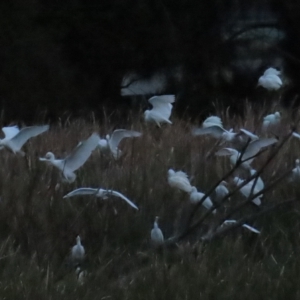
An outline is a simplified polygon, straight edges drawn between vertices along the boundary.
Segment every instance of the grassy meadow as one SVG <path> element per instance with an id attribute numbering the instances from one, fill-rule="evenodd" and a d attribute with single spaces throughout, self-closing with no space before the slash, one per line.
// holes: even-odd
<path id="1" fill-rule="evenodd" d="M 212 137 L 193 137 L 190 132 L 195 124 L 172 117 L 173 125 L 164 125 L 160 128 L 145 125 L 143 121 L 130 116 L 128 120 L 112 125 L 108 119 L 102 122 L 78 120 L 51 126 L 50 131 L 30 140 L 24 147 L 25 157 L 14 155 L 5 149 L 0 152 L 0 197 L 0 299 L 80 299 L 84 300 L 115 299 L 149 300 L 168 299 L 178 300 L 189 299 L 293 299 L 300 299 L 299 279 L 300 265 L 299 255 L 300 245 L 300 207 L 297 201 L 300 191 L 299 184 L 290 183 L 286 177 L 272 185 L 274 181 L 294 166 L 295 159 L 299 157 L 300 140 L 289 138 L 276 153 L 276 146 L 270 148 L 254 160 L 253 167 L 258 170 L 275 150 L 274 158 L 264 167 L 261 177 L 270 189 L 265 192 L 260 209 L 249 203 L 234 213 L 230 218 L 238 219 L 249 215 L 258 214 L 266 208 L 284 201 L 295 200 L 247 222 L 262 232 L 258 235 L 240 227 L 229 231 L 218 238 L 203 242 L 200 237 L 224 217 L 233 208 L 247 199 L 237 192 L 217 210 L 216 215 L 209 214 L 197 229 L 175 243 L 158 250 L 151 248 L 150 234 L 155 216 L 160 216 L 160 226 L 166 239 L 184 232 L 189 215 L 194 209 L 186 193 L 171 188 L 167 182 L 167 172 L 169 168 L 186 171 L 194 185 L 202 192 L 208 192 L 231 168 L 228 157 L 207 156 L 216 142 Z M 51 150 L 57 157 L 63 157 L 82 140 L 86 139 L 93 131 L 98 132 L 102 137 L 116 128 L 132 129 L 143 132 L 143 137 L 123 140 L 120 146 L 125 155 L 117 162 L 95 150 L 84 166 L 76 172 L 77 178 L 73 184 L 61 183 L 58 170 L 37 160 Z M 263 113 L 273 113 L 274 109 L 257 113 L 249 105 L 243 117 L 237 116 L 228 116 L 225 109 L 216 114 L 223 118 L 224 127 L 237 129 L 241 126 L 260 135 Z M 78 187 L 99 187 L 113 189 L 122 193 L 138 205 L 140 211 L 136 211 L 118 198 L 103 200 L 88 196 L 62 199 L 66 193 Z M 83 284 L 78 283 L 74 268 L 69 259 L 70 251 L 79 233 L 86 251 L 86 259 L 82 266 L 86 273 Z M 295 120 L 291 118 L 292 113 L 278 108 L 282 113 L 282 125 L 275 133 L 282 141 L 299 115 L 294 112 Z M 201 205 L 194 215 L 196 221 L 208 212 Z M 230 191 L 235 188 L 230 183 Z"/>

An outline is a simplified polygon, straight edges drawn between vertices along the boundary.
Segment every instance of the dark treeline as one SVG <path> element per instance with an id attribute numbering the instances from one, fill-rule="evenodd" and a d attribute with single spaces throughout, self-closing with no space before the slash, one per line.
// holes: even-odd
<path id="1" fill-rule="evenodd" d="M 125 112 L 130 106 L 130 100 L 120 96 L 120 87 L 124 74 L 137 73 L 145 78 L 157 73 L 167 74 L 168 82 L 165 89 L 165 93 L 175 93 L 177 97 L 176 109 L 181 115 L 187 111 L 197 113 L 207 113 L 212 110 L 215 102 L 234 105 L 237 109 L 244 99 L 264 99 L 267 95 L 266 91 L 256 88 L 257 79 L 265 67 L 274 66 L 283 69 L 289 83 L 285 89 L 282 98 L 288 106 L 297 100 L 300 76 L 300 4 L 286 0 L 253 1 L 189 0 L 182 1 L 172 0 L 92 0 L 88 1 L 78 0 L 52 1 L 38 0 L 20 1 L 2 1 L 0 5 L 0 40 L 0 99 L 3 122 L 20 120 L 55 119 L 71 114 L 75 116 L 82 116 L 92 111 L 101 115 L 104 107 L 110 112 L 117 106 L 122 107 Z"/>

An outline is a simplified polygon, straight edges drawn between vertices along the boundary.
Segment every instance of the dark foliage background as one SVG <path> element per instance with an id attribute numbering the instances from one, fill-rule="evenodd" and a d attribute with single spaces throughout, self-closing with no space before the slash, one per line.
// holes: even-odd
<path id="1" fill-rule="evenodd" d="M 290 79 L 288 86 L 280 96 L 287 105 L 297 101 L 299 82 L 300 6 L 297 2 L 280 0 L 248 1 L 188 0 L 184 1 L 164 0 L 116 0 L 88 1 L 72 0 L 59 1 L 31 0 L 26 1 L 3 1 L 0 5 L 0 101 L 4 123 L 19 120 L 54 119 L 71 114 L 75 116 L 82 115 L 92 111 L 103 116 L 103 107 L 112 112 L 117 105 L 123 107 L 124 115 L 130 106 L 130 101 L 119 96 L 122 77 L 132 71 L 146 77 L 161 72 L 167 74 L 169 80 L 166 92 L 177 94 L 177 112 L 182 114 L 186 111 L 205 114 L 213 109 L 213 102 L 218 101 L 227 105 L 230 104 L 239 110 L 239 104 L 245 99 L 264 99 L 266 91 L 255 88 L 258 76 L 265 67 L 272 65 L 283 69 Z M 278 38 L 278 43 L 269 43 L 270 47 L 258 52 L 249 46 L 255 40 L 264 38 L 257 36 L 244 40 L 240 38 L 241 34 L 253 28 L 265 28 L 273 28 L 284 33 L 284 38 Z M 249 70 L 246 64 L 237 68 L 236 60 L 245 61 L 254 57 L 260 59 L 259 68 Z M 180 69 L 180 79 L 173 74 L 176 67 Z M 246 50 L 246 56 L 241 56 L 240 46 Z M 278 57 L 284 60 L 278 65 Z"/>

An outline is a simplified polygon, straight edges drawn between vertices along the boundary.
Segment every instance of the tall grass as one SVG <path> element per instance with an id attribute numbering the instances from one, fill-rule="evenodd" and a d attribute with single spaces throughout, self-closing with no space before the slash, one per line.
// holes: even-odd
<path id="1" fill-rule="evenodd" d="M 187 172 L 192 178 L 192 184 L 205 193 L 231 168 L 226 157 L 206 156 L 216 142 L 210 137 L 192 137 L 190 133 L 193 123 L 174 119 L 172 126 L 164 126 L 160 129 L 129 118 L 127 127 L 143 132 L 142 138 L 124 140 L 121 145 L 124 155 L 120 160 L 115 161 L 96 150 L 84 166 L 78 171 L 75 183 L 56 186 L 60 179 L 58 171 L 37 160 L 48 151 L 52 151 L 59 157 L 64 156 L 76 145 L 94 131 L 104 134 L 113 130 L 116 126 L 107 120 L 99 126 L 96 121 L 89 123 L 80 120 L 53 126 L 50 131 L 31 140 L 24 149 L 27 154 L 25 158 L 14 155 L 3 149 L 0 154 L 0 187 L 1 191 L 0 216 L 0 299 L 7 299 L 201 299 L 267 299 L 299 298 L 298 279 L 300 264 L 297 258 L 300 245 L 299 233 L 300 228 L 298 203 L 284 206 L 249 222 L 262 231 L 256 235 L 242 228 L 230 231 L 220 238 L 204 243 L 199 237 L 220 220 L 229 209 L 246 199 L 237 192 L 225 203 L 226 209 L 219 209 L 215 217 L 210 215 L 193 234 L 187 236 L 178 243 L 159 252 L 151 248 L 149 238 L 155 215 L 160 216 L 160 226 L 166 238 L 179 234 L 184 230 L 186 220 L 193 208 L 184 192 L 173 190 L 167 183 L 167 170 L 171 168 Z M 300 144 L 299 140 L 289 139 L 261 175 L 266 185 L 293 166 Z M 139 211 L 134 210 L 121 200 L 112 198 L 104 201 L 93 197 L 82 197 L 63 199 L 63 195 L 75 188 L 85 186 L 115 189 L 126 195 L 140 207 Z M 285 180 L 281 181 L 264 194 L 262 209 L 289 199 L 298 198 L 300 187 Z M 256 114 L 249 105 L 244 119 L 220 112 L 227 128 L 238 128 L 242 126 L 259 134 L 262 115 Z M 78 284 L 74 268 L 69 259 L 70 249 L 79 233 L 86 250 L 86 260 L 82 267 L 87 273 L 84 284 Z M 259 212 L 249 204 L 232 216 L 238 218 Z M 291 122 L 286 111 L 281 131 L 275 132 L 280 137 L 288 133 Z M 259 168 L 271 153 L 271 149 L 258 156 L 253 164 L 254 168 Z M 200 217 L 207 211 L 201 207 L 195 216 Z"/>

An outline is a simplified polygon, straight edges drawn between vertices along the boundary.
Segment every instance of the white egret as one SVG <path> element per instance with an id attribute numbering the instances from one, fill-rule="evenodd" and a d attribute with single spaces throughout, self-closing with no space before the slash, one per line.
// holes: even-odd
<path id="1" fill-rule="evenodd" d="M 256 186 L 259 191 L 264 189 L 265 186 L 263 181 L 259 175 L 256 180 Z M 251 169 L 250 172 L 251 176 L 254 176 L 252 175 L 256 174 L 257 171 L 253 169 Z M 254 184 L 255 179 L 251 180 L 253 181 Z"/>
<path id="2" fill-rule="evenodd" d="M 127 202 L 130 206 L 137 210 L 138 210 L 138 207 L 131 201 L 126 197 L 120 193 L 116 191 L 112 190 L 107 190 L 100 188 L 81 188 L 74 190 L 66 195 L 62 198 L 68 198 L 76 196 L 89 195 L 93 195 L 100 198 L 104 199 L 104 200 L 109 198 L 111 196 L 117 197 L 122 199 Z"/>
<path id="3" fill-rule="evenodd" d="M 111 136 L 107 134 L 105 139 L 100 139 L 98 145 L 101 151 L 105 153 L 111 153 L 115 159 L 119 159 L 122 155 L 122 151 L 118 148 L 119 143 L 125 138 L 134 137 L 140 137 L 142 134 L 140 132 L 129 130 L 121 129 L 117 129 L 116 131 L 115 129 Z"/>
<path id="4" fill-rule="evenodd" d="M 43 133 L 49 129 L 49 125 L 44 125 L 40 126 L 37 126 L 25 127 L 20 130 L 17 126 L 5 127 L 1 128 L 5 135 L 5 139 L 0 140 L 0 150 L 4 147 L 9 149 L 10 150 L 14 153 L 18 153 L 24 156 L 24 152 L 20 150 L 24 144 L 31 138 Z"/>
<path id="5" fill-rule="evenodd" d="M 275 112 L 274 114 L 270 114 L 264 117 L 263 119 L 262 130 L 265 131 L 271 127 L 275 126 L 279 124 L 281 119 L 281 116 L 279 112 Z"/>
<path id="6" fill-rule="evenodd" d="M 225 197 L 229 194 L 229 192 L 227 188 L 227 184 L 228 185 L 226 181 L 223 181 L 216 187 L 215 192 L 215 199 L 214 199 L 217 203 L 221 202 L 224 198 Z"/>
<path id="7" fill-rule="evenodd" d="M 293 137 L 295 137 L 299 139 L 300 139 L 300 134 L 295 132 L 292 133 Z"/>
<path id="8" fill-rule="evenodd" d="M 71 183 L 75 181 L 76 177 L 75 171 L 81 167 L 87 160 L 90 156 L 92 152 L 97 146 L 100 139 L 97 133 L 93 133 L 88 139 L 84 141 L 79 143 L 75 149 L 73 149 L 71 153 L 64 159 L 55 159 L 53 152 L 48 152 L 44 158 L 39 158 L 40 161 L 44 161 L 54 166 L 59 169 L 62 173 L 63 177 L 67 182 Z"/>
<path id="9" fill-rule="evenodd" d="M 199 192 L 195 186 L 193 186 L 190 193 L 190 201 L 192 204 L 196 204 L 202 200 L 202 198 L 206 195 L 203 193 Z M 213 205 L 212 201 L 211 200 L 209 197 L 207 197 L 202 204 L 208 211 Z M 213 213 L 216 213 L 216 210 L 214 210 Z"/>
<path id="10" fill-rule="evenodd" d="M 147 101 L 154 107 L 150 110 L 146 110 L 144 113 L 144 117 L 146 122 L 152 122 L 156 123 L 161 128 L 160 123 L 167 123 L 172 124 L 172 123 L 169 119 L 171 115 L 172 107 L 173 107 L 171 103 L 175 103 L 175 96 L 173 95 L 163 95 L 159 96 L 156 96 L 152 97 Z"/>
<path id="11" fill-rule="evenodd" d="M 179 189 L 188 193 L 189 193 L 192 191 L 192 187 L 188 178 L 187 174 L 181 171 L 179 171 L 175 172 L 173 169 L 169 169 L 168 172 L 168 182 L 171 187 Z"/>
<path id="12" fill-rule="evenodd" d="M 249 230 L 254 233 L 259 234 L 260 234 L 260 231 L 253 227 L 247 224 L 244 224 L 241 226 Z M 225 220 L 222 225 L 233 224 L 237 222 L 236 220 Z"/>
<path id="13" fill-rule="evenodd" d="M 192 131 L 192 135 L 196 136 L 201 135 L 210 135 L 218 139 L 222 139 L 223 141 L 230 142 L 242 142 L 246 137 L 246 142 L 249 137 L 252 140 L 257 140 L 258 136 L 245 129 L 241 129 L 237 132 L 233 132 L 233 129 L 227 130 L 223 128 L 223 126 L 222 122 L 220 118 L 216 116 L 211 116 L 204 121 L 201 128 L 194 128 Z"/>
<path id="14" fill-rule="evenodd" d="M 152 228 L 151 233 L 151 241 L 153 246 L 155 247 L 159 247 L 163 245 L 164 241 L 164 237 L 162 232 L 158 225 L 158 221 L 159 217 L 157 215 L 155 218 L 153 230 Z"/>
<path id="15" fill-rule="evenodd" d="M 254 180 L 251 180 L 245 185 L 239 189 L 240 193 L 246 197 L 247 198 L 250 196 L 251 190 L 253 195 L 261 191 L 257 185 L 253 188 Z M 261 199 L 263 196 L 263 194 L 260 195 L 255 198 L 251 200 L 255 205 L 260 206 L 261 204 Z M 238 187 L 245 181 L 239 178 L 240 177 L 235 177 L 233 180 L 234 184 Z"/>
<path id="16" fill-rule="evenodd" d="M 83 285 L 85 283 L 87 275 L 87 271 L 83 270 L 78 266 L 76 269 L 75 273 L 76 273 L 78 283 L 81 285 Z"/>
<path id="17" fill-rule="evenodd" d="M 76 238 L 76 245 L 73 246 L 71 250 L 71 258 L 74 264 L 80 264 L 84 259 L 85 254 L 85 250 L 81 243 L 81 240 L 79 234 Z"/>
<path id="18" fill-rule="evenodd" d="M 277 75 L 277 76 L 281 75 L 281 71 L 278 70 L 274 68 L 271 67 L 265 70 L 263 75 L 267 76 L 270 75 Z"/>
<path id="19" fill-rule="evenodd" d="M 258 82 L 258 86 L 262 86 L 264 88 L 268 90 L 279 90 L 282 85 L 282 81 L 279 76 L 273 73 L 274 74 L 265 74 L 260 77 L 259 78 Z"/>
<path id="20" fill-rule="evenodd" d="M 300 160 L 298 159 L 296 159 L 295 162 L 295 167 L 292 171 L 292 173 L 289 179 L 291 181 L 295 182 L 299 182 L 300 180 Z"/>
<path id="21" fill-rule="evenodd" d="M 278 141 L 276 138 L 264 138 L 262 139 L 256 140 L 249 143 L 247 147 L 242 156 L 242 161 L 244 161 L 241 165 L 241 167 L 246 168 L 244 169 L 251 170 L 250 165 L 255 157 L 254 156 L 258 154 L 260 150 L 271 145 L 272 145 Z M 216 152 L 217 157 L 218 156 L 230 156 L 230 161 L 232 165 L 236 165 L 237 162 L 241 154 L 240 152 L 235 149 L 231 148 L 223 148 Z"/>

